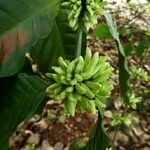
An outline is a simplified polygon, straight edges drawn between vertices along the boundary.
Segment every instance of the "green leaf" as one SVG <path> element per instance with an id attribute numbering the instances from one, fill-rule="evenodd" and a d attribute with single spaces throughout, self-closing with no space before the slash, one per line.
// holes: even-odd
<path id="1" fill-rule="evenodd" d="M 14 74 L 19 71 L 19 70 L 22 66 L 24 62 L 24 56 L 27 51 L 30 47 L 32 45 L 36 43 L 36 41 L 45 37 L 50 33 L 52 26 L 53 21 L 58 12 L 59 8 L 59 0 L 28 0 L 24 1 L 20 0 L 1 0 L 0 3 L 0 57 L 0 77 L 5 77 L 10 76 Z"/>
<path id="2" fill-rule="evenodd" d="M 94 32 L 94 35 L 100 39 L 111 39 L 112 37 L 112 36 L 107 25 L 108 24 L 101 24 L 97 26 Z"/>
<path id="3" fill-rule="evenodd" d="M 136 52 L 137 56 L 142 57 L 145 51 L 148 47 L 150 45 L 149 42 L 149 38 L 144 37 L 144 39 L 140 41 L 139 41 L 138 45 L 136 49 Z"/>
<path id="4" fill-rule="evenodd" d="M 92 139 L 91 137 L 87 145 L 83 150 L 106 150 L 106 149 L 109 145 L 109 139 L 105 131 L 103 123 L 103 118 L 101 112 L 100 108 L 99 110 L 98 108 L 98 121 L 96 127 L 95 132 Z"/>
<path id="5" fill-rule="evenodd" d="M 39 67 L 40 71 L 44 72 L 48 72 L 49 68 L 57 64 L 57 58 L 60 56 L 73 60 L 76 56 L 76 47 L 78 38 L 77 33 L 78 32 L 73 31 L 69 26 L 67 17 L 68 15 L 68 10 L 66 9 L 61 9 L 59 12 L 58 16 L 56 18 L 53 22 L 53 24 L 52 29 L 50 33 L 47 37 L 43 39 L 38 41 L 36 45 L 31 48 L 30 53 L 31 51 L 31 56 L 35 62 Z M 83 35 L 82 42 L 82 55 L 84 55 L 86 47 L 86 36 L 84 31 Z"/>
<path id="6" fill-rule="evenodd" d="M 87 145 L 80 139 L 75 140 L 71 145 L 70 144 L 69 150 L 81 150 Z"/>
<path id="7" fill-rule="evenodd" d="M 9 138 L 13 133 L 16 129 L 18 125 L 19 124 L 23 121 L 31 117 L 34 113 L 41 102 L 45 96 L 46 85 L 44 81 L 39 78 L 35 76 L 31 76 L 24 74 L 20 74 L 16 77 L 8 80 L 8 78 L 7 77 L 7 82 L 8 86 L 7 86 L 3 89 L 1 89 L 1 93 L 2 91 L 0 102 L 1 102 L 0 109 L 0 140 L 0 149 L 3 150 L 7 150 L 8 148 L 8 142 Z M 6 83 L 6 81 L 3 82 Z"/>
<path id="8" fill-rule="evenodd" d="M 110 14 L 104 11 L 104 16 L 106 20 L 106 22 L 112 35 L 112 36 L 116 42 L 118 48 L 119 58 L 119 79 L 120 89 L 121 97 L 122 97 L 124 101 L 128 103 L 129 101 L 128 97 L 127 93 L 128 95 L 129 86 L 128 82 L 129 78 L 129 73 L 126 59 L 126 55 L 123 47 L 120 40 L 118 31 L 117 30 L 116 25 L 114 23 L 112 18 Z"/>
<path id="9" fill-rule="evenodd" d="M 133 48 L 133 46 L 131 42 L 128 42 L 124 47 L 125 55 L 128 56 L 130 55 Z"/>
<path id="10" fill-rule="evenodd" d="M 68 20 L 68 15 L 69 11 L 66 9 L 61 9 L 57 17 L 56 16 L 56 21 L 59 31 L 63 46 L 63 48 L 65 55 L 66 59 L 68 59 L 72 60 L 76 58 L 76 49 L 78 42 L 78 33 L 72 30 L 69 25 Z M 81 54 L 84 55 L 86 50 L 86 33 L 87 32 L 83 31 L 82 36 L 82 47 L 81 52 L 82 50 Z"/>
<path id="11" fill-rule="evenodd" d="M 45 38 L 41 40 L 39 40 L 35 46 L 31 47 L 30 51 L 31 55 L 31 56 L 34 61 L 38 66 L 40 71 L 45 73 L 48 72 L 49 68 L 54 65 L 57 64 L 57 58 L 60 56 L 64 56 L 64 54 L 62 42 L 60 37 L 59 30 L 57 26 L 56 21 L 54 21 L 53 24 L 52 29 L 49 35 Z"/>

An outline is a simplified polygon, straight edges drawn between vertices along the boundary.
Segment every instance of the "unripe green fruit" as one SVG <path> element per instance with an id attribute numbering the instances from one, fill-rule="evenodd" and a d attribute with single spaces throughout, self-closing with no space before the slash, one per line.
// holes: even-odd
<path id="1" fill-rule="evenodd" d="M 105 98 L 109 96 L 112 89 L 113 88 L 109 80 L 110 77 L 113 69 L 112 68 L 108 62 L 106 62 L 106 58 L 98 55 L 100 54 L 97 52 L 92 55 L 91 51 L 88 47 L 86 53 L 85 58 L 81 56 L 77 57 L 75 60 L 71 61 L 65 60 L 62 57 L 58 58 L 58 62 L 59 66 L 55 67 L 52 67 L 52 68 L 54 72 L 52 73 L 47 73 L 46 75 L 53 80 L 53 85 L 52 83 L 49 87 L 48 86 L 46 91 L 53 97 L 56 99 L 63 100 L 65 107 L 65 113 L 67 114 L 74 115 L 75 111 L 75 109 L 77 106 L 82 110 L 86 110 L 91 112 L 95 114 L 96 110 L 96 107 L 104 107 L 105 105 L 100 100 Z"/>
<path id="2" fill-rule="evenodd" d="M 86 4 L 86 8 L 83 13 L 82 8 L 83 8 L 82 4 L 82 0 L 69 0 L 69 2 L 66 2 L 62 3 L 62 6 L 67 7 L 69 10 L 70 8 L 70 13 L 68 17 L 70 27 L 74 30 L 76 30 L 79 26 L 80 23 L 79 20 L 81 21 L 82 20 L 85 27 L 87 31 L 91 28 L 94 28 L 95 27 L 97 23 L 97 18 L 99 14 L 100 16 L 101 12 L 101 4 L 100 0 L 87 0 L 85 6 Z M 84 17 L 79 19 L 79 17 L 80 17 L 82 16 Z M 84 14 L 81 14 L 82 13 Z"/>

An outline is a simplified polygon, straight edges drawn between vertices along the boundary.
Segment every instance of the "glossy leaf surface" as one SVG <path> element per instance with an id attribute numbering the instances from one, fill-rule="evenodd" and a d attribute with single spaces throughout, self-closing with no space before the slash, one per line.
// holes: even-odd
<path id="1" fill-rule="evenodd" d="M 0 57 L 0 77 L 4 77 L 13 75 L 13 74 L 17 73 L 22 66 L 24 62 L 24 56 L 26 52 L 30 47 L 30 46 L 35 44 L 37 40 L 41 39 L 45 37 L 50 33 L 52 26 L 53 21 L 58 12 L 59 8 L 59 1 L 57 0 L 28 0 L 24 1 L 20 0 L 1 0 L 0 3 Z"/>
<path id="2" fill-rule="evenodd" d="M 46 85 L 44 81 L 39 78 L 35 76 L 31 76 L 24 74 L 19 74 L 18 76 L 13 78 L 14 79 L 7 79 L 7 84 L 3 89 L 3 93 L 2 91 L 1 95 L 0 104 L 1 102 L 0 109 L 0 140 L 0 149 L 3 150 L 7 150 L 8 146 L 8 141 L 10 137 L 16 129 L 19 124 L 23 121 L 27 119 L 32 116 L 43 99 L 45 95 L 45 93 Z"/>
<path id="3" fill-rule="evenodd" d="M 61 9 L 58 14 L 58 15 L 53 22 L 52 29 L 48 36 L 47 37 L 43 39 L 38 41 L 36 45 L 31 48 L 30 53 L 31 51 L 31 56 L 35 62 L 39 67 L 40 71 L 44 72 L 48 72 L 51 66 L 56 65 L 57 63 L 57 58 L 60 56 L 71 60 L 76 58 L 76 50 L 78 37 L 77 32 L 73 31 L 69 26 L 67 17 L 68 15 L 68 10 L 66 9 Z M 85 32 L 83 32 L 82 43 L 82 55 L 84 55 L 86 47 L 86 36 Z"/>
<path id="4" fill-rule="evenodd" d="M 126 55 L 123 47 L 120 40 L 118 30 L 117 32 L 117 27 L 115 25 L 111 16 L 111 15 L 104 11 L 104 15 L 106 20 L 106 22 L 112 35 L 112 36 L 116 42 L 118 48 L 119 58 L 119 78 L 120 90 L 121 96 L 127 104 L 128 102 L 128 98 L 127 94 L 129 89 L 128 79 L 129 81 L 129 73 L 126 59 Z"/>

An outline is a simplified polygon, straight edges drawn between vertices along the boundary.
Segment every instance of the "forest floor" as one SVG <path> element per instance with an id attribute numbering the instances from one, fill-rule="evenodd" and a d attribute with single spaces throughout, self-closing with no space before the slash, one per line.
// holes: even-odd
<path id="1" fill-rule="evenodd" d="M 43 112 L 41 115 L 36 115 L 26 122 L 20 125 L 10 141 L 10 150 L 68 150 L 70 143 L 74 140 L 78 138 L 82 138 L 85 143 L 89 139 L 85 136 L 87 132 L 95 123 L 98 117 L 86 112 L 80 113 L 82 112 L 77 111 L 75 117 L 71 117 L 66 120 L 63 116 L 63 106 L 59 101 L 49 100 L 47 103 Z M 137 109 L 133 111 L 133 112 L 137 119 L 132 127 L 128 128 L 123 131 L 118 131 L 114 144 L 117 150 L 150 150 L 150 98 L 149 94 L 150 90 L 150 83 L 135 81 L 133 81 L 135 90 L 148 91 L 148 94 L 145 93 Z M 108 40 L 98 40 L 89 35 L 88 40 L 88 44 L 90 48 L 94 51 L 99 51 L 101 55 L 107 56 L 110 63 L 115 68 L 113 74 L 112 81 L 114 85 L 114 89 L 111 96 L 111 101 L 113 101 L 113 105 L 106 110 L 104 114 L 105 126 L 108 134 L 112 140 L 114 140 L 115 130 L 111 125 L 112 115 L 115 111 L 120 111 L 119 95 L 118 70 L 118 55 L 116 46 L 114 41 Z M 150 52 L 146 54 L 144 58 L 138 58 L 133 51 L 128 62 L 129 68 L 135 66 L 140 66 L 144 68 L 150 75 Z"/>

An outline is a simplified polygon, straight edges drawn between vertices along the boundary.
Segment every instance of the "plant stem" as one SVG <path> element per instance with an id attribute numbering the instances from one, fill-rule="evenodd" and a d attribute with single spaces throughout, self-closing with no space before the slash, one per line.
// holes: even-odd
<path id="1" fill-rule="evenodd" d="M 77 44 L 76 53 L 76 57 L 77 57 L 81 55 L 82 47 L 82 33 L 83 35 L 82 27 L 80 25 L 77 32 Z"/>
<path id="2" fill-rule="evenodd" d="M 118 132 L 120 128 L 120 126 L 118 126 L 115 131 L 114 136 L 112 140 L 112 150 L 115 150 L 115 144 Z"/>
<path id="3" fill-rule="evenodd" d="M 117 149 L 115 148 L 115 144 L 118 132 L 119 131 L 121 126 L 119 125 L 115 130 L 115 131 L 112 141 L 112 150 L 113 150 Z M 122 113 L 121 112 L 121 116 L 125 116 L 128 110 L 127 104 L 125 104 L 125 107 Z"/>

